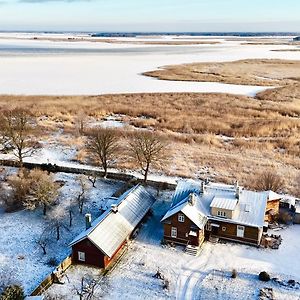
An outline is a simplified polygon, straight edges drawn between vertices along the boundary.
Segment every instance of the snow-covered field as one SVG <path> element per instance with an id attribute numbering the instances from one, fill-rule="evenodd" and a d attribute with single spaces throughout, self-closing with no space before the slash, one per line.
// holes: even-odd
<path id="1" fill-rule="evenodd" d="M 276 277 L 284 281 L 291 279 L 300 280 L 299 267 L 299 254 L 298 237 L 300 233 L 300 226 L 295 225 L 279 232 L 283 237 L 283 243 L 279 250 L 268 250 L 232 243 L 220 243 L 215 245 L 208 242 L 204 244 L 202 251 L 198 257 L 190 256 L 184 253 L 181 247 L 174 248 L 160 245 L 163 234 L 160 219 L 170 204 L 172 192 L 163 192 L 153 208 L 154 214 L 141 229 L 137 238 L 130 245 L 128 251 L 113 271 L 109 273 L 95 293 L 106 299 L 217 299 L 257 299 L 260 288 L 267 287 L 273 288 L 276 299 L 300 299 L 300 290 L 298 285 L 294 288 L 284 287 L 275 282 L 263 283 L 258 280 L 259 271 L 268 271 L 272 277 Z M 74 287 L 80 285 L 80 278 L 87 274 L 96 275 L 98 270 L 79 266 L 75 266 L 68 269 L 64 285 L 53 285 L 46 294 L 62 295 L 65 300 L 76 299 Z M 163 281 L 152 276 L 159 270 L 170 283 L 169 290 L 163 289 Z M 235 268 L 239 275 L 236 279 L 230 279 L 231 271 Z"/>
<path id="2" fill-rule="evenodd" d="M 69 174 L 57 173 L 55 179 L 64 181 L 65 185 L 61 189 L 61 193 L 59 198 L 59 202 L 56 207 L 60 207 L 66 211 L 64 224 L 66 227 L 61 230 L 61 239 L 56 241 L 55 232 L 49 231 L 49 238 L 50 240 L 47 246 L 47 255 L 43 255 L 42 250 L 36 243 L 45 228 L 49 228 L 49 224 L 47 220 L 39 209 L 33 212 L 24 210 L 12 213 L 5 213 L 0 207 L 0 274 L 11 274 L 14 280 L 23 285 L 26 292 L 28 293 L 34 289 L 43 279 L 53 271 L 53 267 L 48 265 L 49 258 L 54 258 L 58 263 L 70 254 L 70 249 L 67 244 L 78 234 L 85 229 L 85 224 L 84 213 L 91 212 L 94 219 L 99 216 L 103 198 L 111 196 L 122 184 L 121 182 L 106 180 L 97 180 L 95 188 L 90 187 L 87 196 L 87 203 L 85 204 L 83 214 L 79 214 L 78 208 L 75 204 L 72 210 L 74 214 L 72 227 L 69 227 L 68 207 L 70 199 L 74 200 L 78 192 L 78 185 L 76 182 L 77 175 Z"/>
<path id="3" fill-rule="evenodd" d="M 252 95 L 264 89 L 263 87 L 234 85 L 218 83 L 163 81 L 141 75 L 143 72 L 153 70 L 165 65 L 198 62 L 227 61 L 252 58 L 269 58 L 300 59 L 300 52 L 275 52 L 269 50 L 286 48 L 290 46 L 269 46 L 243 45 L 238 41 L 227 41 L 220 39 L 220 44 L 206 45 L 145 45 L 141 44 L 135 45 L 124 43 L 125 38 L 120 38 L 121 44 L 116 43 L 112 44 L 99 42 L 95 43 L 86 41 L 76 42 L 18 39 L 16 34 L 9 38 L 7 34 L 0 39 L 0 94 L 47 94 L 51 95 L 62 94 L 68 95 L 85 94 L 131 93 L 144 92 L 219 92 L 237 94 Z M 165 36 L 154 40 L 166 40 Z"/>

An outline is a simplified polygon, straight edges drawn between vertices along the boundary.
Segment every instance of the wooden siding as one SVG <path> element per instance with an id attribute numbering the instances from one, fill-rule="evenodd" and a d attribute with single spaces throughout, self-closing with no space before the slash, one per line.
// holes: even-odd
<path id="1" fill-rule="evenodd" d="M 105 255 L 93 244 L 87 239 L 84 239 L 84 240 L 76 244 L 72 247 L 72 258 L 73 262 L 81 264 L 92 265 L 97 267 L 104 268 L 105 266 Z M 78 251 L 86 253 L 85 254 L 85 261 L 79 261 L 78 258 Z"/>
<path id="2" fill-rule="evenodd" d="M 224 218 L 224 221 L 221 221 L 209 220 L 210 225 L 211 224 L 215 224 L 219 225 L 219 227 L 211 226 L 212 230 L 209 232 L 207 232 L 208 236 L 210 234 L 217 236 L 221 238 L 233 240 L 240 242 L 243 242 L 253 244 L 259 244 L 260 240 L 260 232 L 259 228 L 255 227 L 246 226 L 242 224 L 235 224 L 227 222 Z M 244 226 L 245 230 L 244 231 L 244 237 L 238 237 L 237 234 L 237 226 Z M 224 227 L 225 231 L 222 230 Z"/>
<path id="3" fill-rule="evenodd" d="M 279 213 L 280 204 L 280 200 L 279 199 L 277 200 L 268 200 L 266 209 L 265 220 L 267 222 L 271 222 L 275 221 L 276 217 Z M 272 215 L 268 213 L 271 210 L 275 213 Z"/>
<path id="4" fill-rule="evenodd" d="M 224 212 L 225 213 L 227 218 L 232 219 L 234 216 L 236 212 L 232 210 L 225 209 L 215 208 L 217 207 L 212 207 L 211 210 L 211 215 L 216 216 L 218 216 L 218 211 Z"/>
<path id="5" fill-rule="evenodd" d="M 184 222 L 179 222 L 178 219 L 178 215 L 183 213 L 180 212 L 172 216 L 163 224 L 164 230 L 164 240 L 167 242 L 173 242 L 179 244 L 186 245 L 189 243 L 193 245 L 197 246 L 201 245 L 204 239 L 204 234 L 203 230 L 201 230 L 188 218 L 184 215 Z M 171 232 L 172 228 L 173 227 L 177 228 L 177 237 L 175 238 L 171 236 Z M 191 230 L 197 233 L 196 237 L 189 236 L 189 234 Z"/>

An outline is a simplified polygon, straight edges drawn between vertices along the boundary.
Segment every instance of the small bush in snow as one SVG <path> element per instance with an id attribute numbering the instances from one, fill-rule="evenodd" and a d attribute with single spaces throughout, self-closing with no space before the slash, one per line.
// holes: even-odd
<path id="1" fill-rule="evenodd" d="M 50 258 L 49 259 L 47 263 L 48 266 L 53 267 L 57 266 L 58 264 L 57 260 L 55 260 L 57 259 L 52 257 Z"/>
<path id="2" fill-rule="evenodd" d="M 236 278 L 238 273 L 237 273 L 236 269 L 233 269 L 232 271 L 231 278 Z"/>
<path id="3" fill-rule="evenodd" d="M 22 287 L 18 285 L 8 285 L 4 290 L 1 296 L 0 295 L 0 300 L 23 300 L 25 296 L 24 297 L 24 292 Z"/>
<path id="4" fill-rule="evenodd" d="M 259 280 L 262 281 L 267 282 L 271 280 L 269 279 L 271 279 L 269 274 L 267 272 L 263 271 L 264 272 L 260 272 L 259 276 Z"/>
<path id="5" fill-rule="evenodd" d="M 169 290 L 170 284 L 169 280 L 168 279 L 164 279 L 163 284 L 163 289 Z"/>

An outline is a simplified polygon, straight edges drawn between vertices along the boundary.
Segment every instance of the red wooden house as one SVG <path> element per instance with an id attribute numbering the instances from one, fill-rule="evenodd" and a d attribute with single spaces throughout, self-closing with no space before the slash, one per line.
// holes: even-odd
<path id="1" fill-rule="evenodd" d="M 70 244 L 72 248 L 72 258 L 73 262 L 96 266 L 100 268 L 106 268 L 111 262 L 115 256 L 122 248 L 132 233 L 147 213 L 155 201 L 155 199 L 151 194 L 147 192 L 143 186 L 137 185 L 125 193 L 108 209 L 97 219 L 91 224 L 87 226 L 88 228 L 73 240 Z"/>

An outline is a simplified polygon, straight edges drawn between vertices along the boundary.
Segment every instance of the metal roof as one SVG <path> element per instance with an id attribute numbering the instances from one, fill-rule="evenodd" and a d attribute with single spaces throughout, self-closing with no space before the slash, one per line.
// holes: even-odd
<path id="1" fill-rule="evenodd" d="M 201 203 L 201 213 L 205 215 L 208 219 L 215 220 L 225 220 L 222 218 L 216 216 L 212 216 L 210 208 L 214 200 L 218 204 L 231 207 L 235 204 L 235 213 L 232 219 L 225 219 L 228 222 L 233 223 L 257 227 L 262 227 L 264 223 L 265 212 L 268 198 L 280 197 L 278 194 L 274 195 L 275 193 L 269 191 L 261 192 L 248 191 L 240 187 L 239 199 L 236 199 L 236 186 L 216 183 L 209 183 L 205 185 L 204 193 L 201 193 L 201 182 L 192 180 L 183 180 L 178 182 L 173 198 L 172 206 L 162 220 L 163 221 L 179 211 L 183 211 L 183 205 L 187 200 L 189 195 L 193 193 L 197 195 L 197 199 L 196 203 Z M 197 212 L 198 209 L 192 208 Z"/>
<path id="2" fill-rule="evenodd" d="M 179 212 L 181 212 L 191 220 L 199 229 L 203 229 L 206 223 L 207 219 L 206 215 L 207 213 L 206 209 L 205 209 L 199 196 L 193 193 L 189 195 L 184 199 L 176 205 L 172 207 L 171 208 L 166 214 L 161 221 L 162 222 L 166 220 L 171 216 Z M 194 199 L 193 205 L 190 201 L 190 196 L 194 197 Z"/>
<path id="3" fill-rule="evenodd" d="M 238 200 L 234 197 L 235 198 L 231 197 L 226 198 L 218 196 L 215 196 L 212 201 L 210 205 L 211 208 L 215 208 L 222 209 L 231 210 L 231 211 L 235 210 L 236 206 L 238 202 Z"/>
<path id="4" fill-rule="evenodd" d="M 155 198 L 149 193 L 146 190 L 143 186 L 137 185 L 123 194 L 123 195 L 119 197 L 115 205 L 118 209 L 117 212 L 113 212 L 112 207 L 107 210 L 98 218 L 93 222 L 91 227 L 76 237 L 70 244 L 71 246 L 87 238 L 98 248 L 105 254 L 111 258 L 113 255 L 125 240 L 133 231 L 138 224 L 144 217 L 155 201 Z"/>

